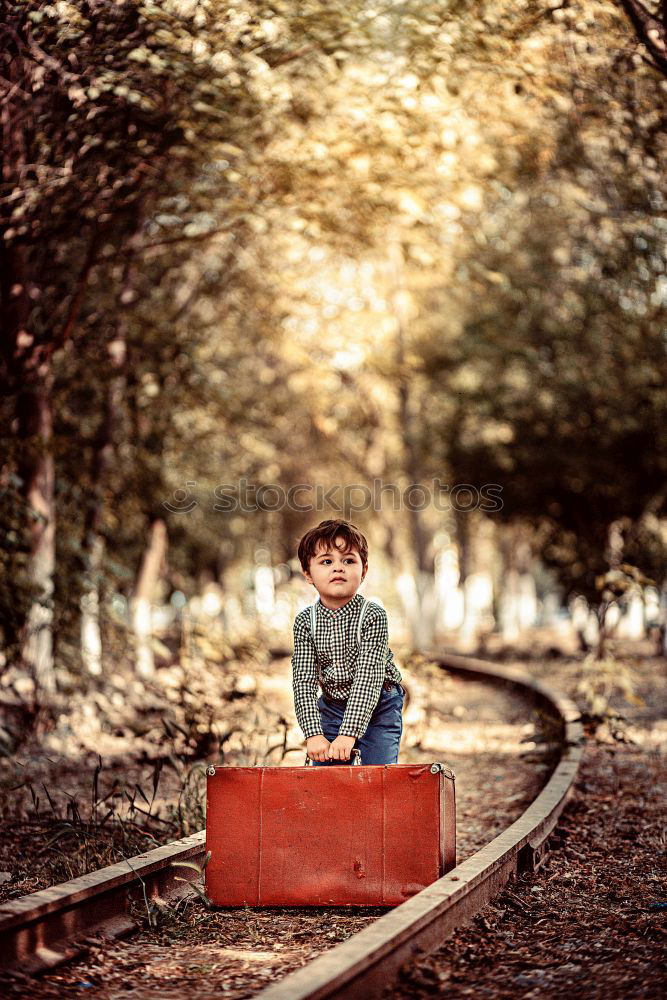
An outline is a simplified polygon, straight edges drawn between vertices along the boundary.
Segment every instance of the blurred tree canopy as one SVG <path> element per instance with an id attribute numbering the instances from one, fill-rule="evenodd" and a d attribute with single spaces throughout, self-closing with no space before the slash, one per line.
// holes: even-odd
<path id="1" fill-rule="evenodd" d="M 255 542 L 269 540 L 276 562 L 288 559 L 305 524 L 330 514 L 260 503 L 247 513 L 220 502 L 215 489 L 242 481 L 275 485 L 369 483 L 374 476 L 403 486 L 438 476 L 449 482 L 502 485 L 501 521 L 523 518 L 534 526 L 535 546 L 568 592 L 597 597 L 596 578 L 607 566 L 610 525 L 627 517 L 627 559 L 664 577 L 665 375 L 664 80 L 664 4 L 594 2 L 352 3 L 191 0 L 12 3 L 0 0 L 3 18 L 2 93 L 2 426 L 0 627 L 48 687 L 53 651 L 29 636 L 75 637 L 82 598 L 98 587 L 103 611 L 117 590 L 131 592 L 151 524 L 166 519 L 172 579 L 192 594 L 201 572 L 251 558 Z M 360 515 L 397 563 L 432 577 L 431 535 L 452 516 L 383 507 Z"/>

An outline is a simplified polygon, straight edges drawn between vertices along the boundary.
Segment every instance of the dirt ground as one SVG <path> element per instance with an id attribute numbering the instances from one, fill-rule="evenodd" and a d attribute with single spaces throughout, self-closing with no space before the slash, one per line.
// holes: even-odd
<path id="1" fill-rule="evenodd" d="M 157 738 L 150 743 L 126 729 L 120 738 L 91 727 L 88 717 L 76 728 L 77 710 L 64 736 L 61 729 L 48 736 L 46 747 L 36 741 L 26 744 L 14 758 L 0 758 L 0 900 L 13 899 L 119 861 L 204 827 L 206 762 L 301 766 L 306 755 L 294 716 L 289 658 L 248 661 L 243 679 L 244 697 L 213 701 L 219 728 L 235 735 L 225 745 L 225 757 L 213 755 L 197 760 L 178 753 Z M 518 816 L 546 780 L 550 766 L 548 748 L 535 731 L 541 722 L 528 705 L 506 693 L 448 675 L 422 658 L 413 658 L 405 672 L 409 695 L 406 701 L 400 762 L 443 761 L 456 772 L 458 788 L 458 859 L 472 853 L 503 828 L 507 815 Z M 162 707 L 158 693 L 135 723 L 136 729 L 145 728 Z M 285 721 L 288 752 L 281 755 L 281 720 Z M 264 734 L 274 749 L 262 756 Z M 107 750 L 102 757 L 92 750 L 97 744 Z M 493 808 L 499 797 L 505 803 L 502 811 Z M 521 767 L 508 766 L 518 758 Z"/>
<path id="2" fill-rule="evenodd" d="M 588 726 L 585 756 L 572 797 L 551 840 L 551 850 L 545 866 L 536 873 L 519 877 L 466 927 L 457 932 L 437 952 L 404 968 L 399 988 L 387 990 L 386 996 L 392 1000 L 433 996 L 489 998 L 600 998 L 606 1000 L 664 997 L 667 993 L 666 945 L 667 941 L 667 833 L 666 816 L 667 790 L 667 661 L 651 656 L 649 644 L 624 644 L 624 651 L 636 669 L 636 705 L 617 698 L 613 700 L 626 719 L 614 721 L 618 739 L 612 739 L 608 726 Z M 581 676 L 575 660 L 558 663 L 531 662 L 531 671 L 580 701 L 576 686 Z"/>
<path id="3" fill-rule="evenodd" d="M 625 689 L 614 681 L 614 664 L 603 685 L 618 716 L 604 721 L 591 715 L 586 667 L 581 655 L 558 656 L 535 641 L 525 651 L 487 649 L 486 656 L 520 668 L 570 695 L 583 709 L 587 733 L 586 751 L 574 793 L 551 840 L 551 853 L 540 872 L 516 880 L 467 927 L 460 930 L 435 953 L 405 967 L 399 985 L 387 988 L 387 1000 L 431 995 L 530 998 L 603 997 L 607 1000 L 665 996 L 664 954 L 667 904 L 664 809 L 666 777 L 664 752 L 667 741 L 667 663 L 653 656 L 649 643 L 619 645 L 615 652 L 624 664 Z M 36 997 L 77 996 L 83 991 L 104 998 L 127 997 L 249 997 L 368 924 L 382 910 L 262 910 L 208 911 L 194 899 L 177 912 L 165 911 L 157 926 L 126 942 L 94 946 L 87 958 L 34 981 L 4 981 L 7 995 Z M 401 761 L 439 759 L 451 764 L 457 776 L 458 860 L 463 860 L 513 821 L 542 787 L 552 768 L 535 719 L 515 700 L 436 672 L 426 663 L 416 664 L 411 675 L 413 699 L 406 712 Z M 268 687 L 279 691 L 285 666 L 278 661 Z"/>
<path id="4" fill-rule="evenodd" d="M 157 927 L 148 928 L 142 911 L 134 914 L 145 929 L 131 940 L 94 947 L 86 958 L 34 981 L 6 981 L 7 994 L 34 997 L 75 996 L 82 990 L 101 997 L 182 997 L 184 985 L 196 996 L 247 997 L 364 927 L 385 910 L 378 908 L 231 909 L 207 911 L 197 896 L 177 910 L 167 909 L 158 914 Z M 399 759 L 401 763 L 443 761 L 455 771 L 457 790 L 457 859 L 470 856 L 521 814 L 547 780 L 556 760 L 555 747 L 547 741 L 553 736 L 538 711 L 511 691 L 456 677 L 419 657 L 405 670 L 410 696 L 404 711 L 404 734 Z M 258 700 L 271 699 L 273 704 L 288 711 L 291 695 L 288 661 L 275 660 L 271 666 L 255 672 Z M 285 763 L 301 765 L 302 757 L 289 754 Z"/>

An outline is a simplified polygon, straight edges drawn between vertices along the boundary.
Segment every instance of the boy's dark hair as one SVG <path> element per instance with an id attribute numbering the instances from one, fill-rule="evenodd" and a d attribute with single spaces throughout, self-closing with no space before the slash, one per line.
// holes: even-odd
<path id="1" fill-rule="evenodd" d="M 328 547 L 334 548 L 334 539 L 340 536 L 346 541 L 346 549 L 355 547 L 358 551 L 363 565 L 367 564 L 368 550 L 368 544 L 366 539 L 359 529 L 349 521 L 339 519 L 322 521 L 317 527 L 311 529 L 301 538 L 298 548 L 298 558 L 303 569 L 308 572 L 310 562 L 322 542 Z"/>

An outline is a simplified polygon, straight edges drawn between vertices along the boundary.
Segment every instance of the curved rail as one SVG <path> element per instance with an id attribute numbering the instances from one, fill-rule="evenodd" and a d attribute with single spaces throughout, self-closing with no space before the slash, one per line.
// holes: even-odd
<path id="1" fill-rule="evenodd" d="M 205 831 L 196 834 L 58 885 L 0 904 L 0 965 L 6 970 L 17 969 L 25 973 L 35 973 L 70 960 L 85 949 L 86 939 L 95 936 L 119 937 L 137 928 L 131 914 L 132 903 L 143 903 L 147 906 L 155 898 L 170 899 L 183 894 L 187 887 L 176 879 L 195 881 L 198 876 L 197 870 L 173 866 L 185 861 L 194 864 L 203 863 L 205 855 Z"/>
<path id="2" fill-rule="evenodd" d="M 417 956 L 435 950 L 452 931 L 472 919 L 505 885 L 514 873 L 539 867 L 545 855 L 547 838 L 554 828 L 571 792 L 583 751 L 583 732 L 578 709 L 570 700 L 520 672 L 463 656 L 426 654 L 435 662 L 457 673 L 515 687 L 555 713 L 562 727 L 563 754 L 546 786 L 518 819 L 482 849 L 432 884 L 348 939 L 256 995 L 257 1000 L 320 1000 L 324 998 L 379 998 L 405 962 Z"/>
<path id="3" fill-rule="evenodd" d="M 569 797 L 583 750 L 579 712 L 572 702 L 524 674 L 467 657 L 426 653 L 429 659 L 454 672 L 496 684 L 511 685 L 555 715 L 561 727 L 563 754 L 546 786 L 519 819 L 469 859 L 344 942 L 257 995 L 264 1000 L 302 1000 L 329 997 L 378 996 L 403 963 L 418 953 L 432 951 L 457 927 L 468 921 L 502 888 L 514 872 L 538 867 L 543 857 L 547 839 Z M 206 836 L 201 832 L 98 871 L 0 905 L 0 955 L 4 968 L 34 973 L 73 958 L 86 948 L 86 939 L 101 934 L 117 937 L 132 930 L 135 925 L 130 913 L 131 903 L 173 898 L 187 889 L 182 879 L 197 879 L 196 865 L 204 862 Z M 173 867 L 185 861 L 194 867 Z"/>

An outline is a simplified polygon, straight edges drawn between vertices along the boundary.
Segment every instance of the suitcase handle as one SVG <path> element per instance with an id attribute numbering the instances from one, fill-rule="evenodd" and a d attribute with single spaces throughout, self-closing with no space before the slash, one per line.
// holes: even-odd
<path id="1" fill-rule="evenodd" d="M 351 752 L 351 763 L 354 765 L 362 765 L 361 756 L 361 751 L 357 748 L 353 748 Z M 306 757 L 304 762 L 304 766 L 312 765 L 312 761 L 306 753 Z"/>

